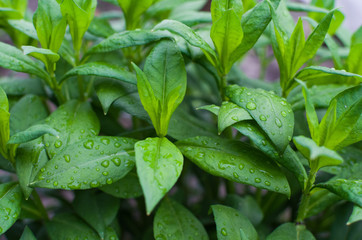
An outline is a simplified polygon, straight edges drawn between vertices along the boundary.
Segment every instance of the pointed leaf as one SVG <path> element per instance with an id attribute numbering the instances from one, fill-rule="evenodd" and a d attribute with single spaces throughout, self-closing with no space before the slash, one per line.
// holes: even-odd
<path id="1" fill-rule="evenodd" d="M 1 215 L 0 222 L 0 234 L 2 234 L 6 232 L 15 222 L 17 220 L 21 210 L 21 205 L 22 195 L 21 190 L 19 185 L 15 183 L 3 183 L 5 184 L 0 184 L 0 217 Z"/>
<path id="2" fill-rule="evenodd" d="M 99 187 L 107 184 L 111 184 L 117 181 L 126 175 L 134 166 L 133 147 L 136 141 L 128 138 L 112 137 L 107 136 L 103 137 L 98 136 L 85 138 L 64 148 L 49 161 L 45 165 L 38 174 L 31 186 L 56 189 L 86 189 Z"/>
<path id="3" fill-rule="evenodd" d="M 231 102 L 223 102 L 220 108 L 218 115 L 218 130 L 219 134 L 225 130 L 228 127 L 238 122 L 246 120 L 251 120 L 253 119 L 247 111 L 242 108 Z"/>
<path id="4" fill-rule="evenodd" d="M 28 228 L 30 227 L 26 226 L 22 235 L 20 239 L 21 240 L 37 240 L 30 229 Z"/>
<path id="5" fill-rule="evenodd" d="M 296 225 L 293 223 L 285 223 L 273 231 L 266 239 L 267 240 L 289 240 L 293 239 L 298 240 L 315 240 L 315 239 L 312 233 L 306 229 L 305 225 Z"/>
<path id="6" fill-rule="evenodd" d="M 138 178 L 138 177 L 136 173 L 130 172 L 124 177 L 116 182 L 112 183 L 113 184 L 103 186 L 99 189 L 108 194 L 118 198 L 122 198 L 126 199 L 131 198 L 135 198 L 143 195 L 142 189 Z"/>
<path id="7" fill-rule="evenodd" d="M 153 226 L 154 230 L 154 235 L 155 239 L 160 239 L 164 238 L 168 239 L 183 240 L 194 239 L 196 235 L 196 238 L 202 240 L 208 240 L 209 238 L 205 229 L 198 219 L 187 209 L 183 206 L 175 201 L 169 198 L 165 198 L 162 202 L 156 213 Z"/>
<path id="8" fill-rule="evenodd" d="M 56 130 L 48 125 L 44 124 L 40 124 L 38 125 L 34 125 L 25 130 L 26 131 L 19 132 L 13 135 L 8 142 L 8 144 L 19 144 L 28 142 L 38 138 L 46 134 L 49 134 L 54 136 L 58 136 L 59 134 Z"/>
<path id="9" fill-rule="evenodd" d="M 362 208 L 356 205 L 353 207 L 353 211 L 347 223 L 347 225 L 349 225 L 362 220 Z"/>
<path id="10" fill-rule="evenodd" d="M 149 138 L 145 140 L 137 142 L 135 146 L 137 171 L 143 191 L 145 197 L 147 214 L 150 214 L 157 204 L 169 190 L 173 187 L 181 173 L 183 165 L 183 157 L 181 153 L 175 145 L 165 138 Z"/>

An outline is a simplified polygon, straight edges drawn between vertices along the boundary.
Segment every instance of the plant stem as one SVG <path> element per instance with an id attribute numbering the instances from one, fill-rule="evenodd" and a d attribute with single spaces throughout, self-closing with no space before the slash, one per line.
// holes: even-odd
<path id="1" fill-rule="evenodd" d="M 226 98 L 224 90 L 226 88 L 227 84 L 227 80 L 226 75 L 222 75 L 221 77 L 220 75 L 220 83 L 219 88 L 221 99 L 222 101 L 226 101 L 227 100 L 227 96 Z"/>
<path id="2" fill-rule="evenodd" d="M 317 171 L 316 171 L 314 166 L 311 166 L 311 169 L 309 173 L 306 187 L 304 191 L 303 192 L 300 206 L 298 210 L 298 214 L 297 217 L 296 222 L 301 223 L 306 218 L 307 210 L 309 204 L 310 196 L 310 192 L 314 184 L 316 176 Z"/>
<path id="3" fill-rule="evenodd" d="M 79 93 L 80 99 L 84 101 L 85 100 L 84 87 L 83 79 L 78 75 L 77 77 Z M 78 51 L 80 50 L 76 51 L 75 56 L 75 65 L 78 66 L 80 65 L 80 51 Z"/>

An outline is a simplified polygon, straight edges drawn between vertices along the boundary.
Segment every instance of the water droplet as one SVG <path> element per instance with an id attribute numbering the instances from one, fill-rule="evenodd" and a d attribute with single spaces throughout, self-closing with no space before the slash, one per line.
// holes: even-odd
<path id="1" fill-rule="evenodd" d="M 248 102 L 246 106 L 247 109 L 252 110 L 256 109 L 256 104 L 252 102 Z"/>
<path id="2" fill-rule="evenodd" d="M 113 182 L 114 181 L 110 178 L 109 177 L 106 181 L 107 184 L 112 184 Z"/>
<path id="3" fill-rule="evenodd" d="M 281 104 L 285 106 L 287 105 L 287 102 L 284 100 L 283 101 L 282 99 Z"/>
<path id="4" fill-rule="evenodd" d="M 233 172 L 233 175 L 235 178 L 239 178 L 239 175 L 235 172 Z"/>
<path id="5" fill-rule="evenodd" d="M 202 159 L 204 158 L 205 154 L 204 152 L 198 152 L 196 155 L 197 158 Z"/>
<path id="6" fill-rule="evenodd" d="M 85 133 L 85 131 L 86 130 L 82 129 L 81 128 L 80 133 L 84 134 L 82 133 Z"/>
<path id="7" fill-rule="evenodd" d="M 264 115 L 260 115 L 259 118 L 261 121 L 266 121 L 267 119 Z"/>
<path id="8" fill-rule="evenodd" d="M 65 161 L 69 163 L 70 161 L 70 156 L 68 155 L 64 155 L 64 157 Z"/>
<path id="9" fill-rule="evenodd" d="M 255 178 L 255 182 L 258 183 L 262 182 L 261 181 L 261 179 L 259 178 Z"/>
<path id="10" fill-rule="evenodd" d="M 275 187 L 275 190 L 278 191 L 281 189 L 279 187 Z"/>
<path id="11" fill-rule="evenodd" d="M 107 176 L 110 174 L 106 171 L 105 171 L 101 173 L 103 174 L 101 175 Z"/>
<path id="12" fill-rule="evenodd" d="M 104 160 L 101 164 L 103 167 L 107 168 L 109 165 L 109 161 L 108 160 Z"/>
<path id="13" fill-rule="evenodd" d="M 45 172 L 46 169 L 45 168 L 41 168 L 40 170 L 41 172 Z"/>
<path id="14" fill-rule="evenodd" d="M 56 180 L 53 184 L 53 186 L 56 186 L 54 187 L 58 186 L 58 182 Z"/>
<path id="15" fill-rule="evenodd" d="M 49 178 L 47 181 L 46 179 L 46 183 L 50 183 L 50 182 Z"/>
<path id="16" fill-rule="evenodd" d="M 110 142 L 111 141 L 107 138 L 102 138 L 101 141 L 103 144 L 108 145 Z"/>
<path id="17" fill-rule="evenodd" d="M 280 129 L 282 127 L 282 123 L 279 118 L 277 118 L 275 119 L 275 123 Z"/>
<path id="18" fill-rule="evenodd" d="M 249 92 L 245 93 L 249 96 L 252 94 Z"/>
<path id="19" fill-rule="evenodd" d="M 244 164 L 239 164 L 239 166 L 238 166 L 240 170 L 243 170 L 244 168 Z"/>
<path id="20" fill-rule="evenodd" d="M 254 169 L 250 169 L 249 172 L 253 174 L 255 171 Z"/>
<path id="21" fill-rule="evenodd" d="M 272 184 L 268 181 L 265 181 L 265 185 L 270 186 Z"/>
<path id="22" fill-rule="evenodd" d="M 121 159 L 118 157 L 116 157 L 111 160 L 116 166 L 120 166 L 121 164 Z"/>
<path id="23" fill-rule="evenodd" d="M 99 170 L 100 172 L 100 168 L 96 168 L 97 173 Z"/>
<path id="24" fill-rule="evenodd" d="M 204 140 L 202 140 L 201 143 L 205 145 L 209 144 L 208 143 L 208 141 Z M 188 148 L 189 148 L 189 147 L 188 146 Z M 187 148 L 187 150 L 188 150 L 188 149 Z M 191 150 L 191 149 L 190 148 L 190 150 Z"/>
<path id="25" fill-rule="evenodd" d="M 54 145 L 56 148 L 60 148 L 62 145 L 62 141 L 58 140 L 56 140 L 54 144 Z"/>
<path id="26" fill-rule="evenodd" d="M 55 165 L 54 168 L 57 169 L 58 169 L 58 165 Z"/>
<path id="27" fill-rule="evenodd" d="M 262 145 L 265 146 L 267 145 L 265 144 L 267 144 L 265 140 L 262 140 Z"/>
<path id="28" fill-rule="evenodd" d="M 97 181 L 92 181 L 90 184 L 91 187 L 94 188 L 98 187 L 99 186 L 99 182 Z"/>
<path id="29" fill-rule="evenodd" d="M 287 113 L 284 111 L 282 111 L 281 114 L 284 118 L 285 117 L 287 116 Z"/>
<path id="30" fill-rule="evenodd" d="M 227 236 L 228 235 L 226 229 L 224 228 L 221 229 L 221 233 L 223 236 Z"/>
<path id="31" fill-rule="evenodd" d="M 114 145 L 117 149 L 118 148 L 122 145 L 120 143 L 116 142 L 115 141 Z"/>
<path id="32" fill-rule="evenodd" d="M 237 118 L 239 117 L 234 116 L 230 118 L 233 120 L 236 121 L 240 120 Z"/>
<path id="33" fill-rule="evenodd" d="M 87 149 L 92 149 L 94 145 L 94 141 L 93 140 L 89 140 L 85 142 L 84 142 L 83 146 Z"/>

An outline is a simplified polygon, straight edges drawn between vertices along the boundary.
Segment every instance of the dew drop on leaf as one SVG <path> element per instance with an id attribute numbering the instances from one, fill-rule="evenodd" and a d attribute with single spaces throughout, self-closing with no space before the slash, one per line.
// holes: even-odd
<path id="1" fill-rule="evenodd" d="M 103 174 L 101 175 L 108 176 L 109 174 L 109 172 L 105 171 L 101 173 Z"/>
<path id="2" fill-rule="evenodd" d="M 65 161 L 69 163 L 70 161 L 70 156 L 68 155 L 64 155 L 64 157 Z"/>
<path id="3" fill-rule="evenodd" d="M 279 118 L 277 118 L 275 119 L 275 123 L 280 129 L 282 127 L 282 123 Z"/>
<path id="4" fill-rule="evenodd" d="M 281 114 L 284 118 L 285 117 L 287 116 L 287 113 L 284 111 L 282 111 Z"/>
<path id="5" fill-rule="evenodd" d="M 239 117 L 234 116 L 230 118 L 233 120 L 236 121 L 240 120 L 237 118 Z"/>
<path id="6" fill-rule="evenodd" d="M 244 164 L 239 164 L 239 166 L 238 166 L 240 170 L 243 170 L 244 168 Z"/>
<path id="7" fill-rule="evenodd" d="M 83 146 L 87 149 L 92 149 L 94 145 L 94 144 L 93 140 L 89 140 L 85 142 L 84 142 Z"/>
<path id="8" fill-rule="evenodd" d="M 118 157 L 116 157 L 111 160 L 116 166 L 120 166 L 121 164 L 121 159 Z"/>
<path id="9" fill-rule="evenodd" d="M 221 233 L 223 236 L 227 236 L 228 235 L 226 229 L 224 228 L 221 229 Z"/>
<path id="10" fill-rule="evenodd" d="M 60 148 L 62 145 L 62 141 L 58 140 L 56 140 L 54 144 L 54 145 L 56 148 Z"/>
<path id="11" fill-rule="evenodd" d="M 254 169 L 250 169 L 249 172 L 253 174 L 255 171 Z"/>
<path id="12" fill-rule="evenodd" d="M 258 183 L 262 182 L 261 181 L 261 179 L 259 178 L 255 178 L 255 182 Z"/>
<path id="13" fill-rule="evenodd" d="M 259 118 L 261 121 L 266 121 L 267 119 L 264 115 L 260 115 Z"/>
<path id="14" fill-rule="evenodd" d="M 246 106 L 247 109 L 252 110 L 256 109 L 256 104 L 252 102 L 248 102 Z"/>
<path id="15" fill-rule="evenodd" d="M 108 160 L 104 160 L 101 164 L 103 167 L 107 168 L 109 165 L 109 161 Z"/>
<path id="16" fill-rule="evenodd" d="M 272 184 L 268 181 L 265 181 L 265 185 L 270 186 Z"/>

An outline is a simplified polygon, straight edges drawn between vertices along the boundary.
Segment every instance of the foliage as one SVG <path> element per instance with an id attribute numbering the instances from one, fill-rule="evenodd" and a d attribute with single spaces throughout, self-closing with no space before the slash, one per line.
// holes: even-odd
<path id="1" fill-rule="evenodd" d="M 0 67 L 12 70 L 0 78 L 0 233 L 4 239 L 220 239 L 356 239 L 361 236 L 362 202 L 362 144 L 362 64 L 362 27 L 348 37 L 342 24 L 344 18 L 343 11 L 334 9 L 334 0 L 313 0 L 310 5 L 293 3 L 286 0 L 212 0 L 210 11 L 201 11 L 207 0 L 39 0 L 35 13 L 28 9 L 26 0 L 0 0 L 0 26 L 14 44 L 0 42 Z M 249 79 L 240 69 L 240 63 L 252 52 L 260 59 L 261 71 L 259 79 Z M 266 70 L 273 59 L 279 64 L 280 78 L 276 83 L 265 81 Z M 119 7 L 123 11 L 99 12 L 105 2 Z M 294 22 L 291 11 L 306 12 L 305 16 Z M 311 31 L 303 29 L 308 25 Z"/>

